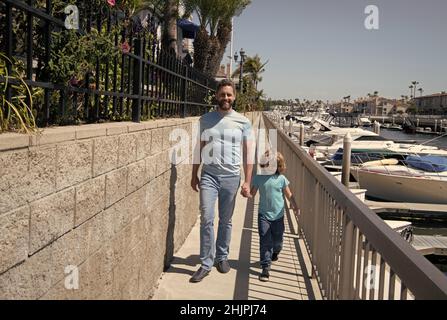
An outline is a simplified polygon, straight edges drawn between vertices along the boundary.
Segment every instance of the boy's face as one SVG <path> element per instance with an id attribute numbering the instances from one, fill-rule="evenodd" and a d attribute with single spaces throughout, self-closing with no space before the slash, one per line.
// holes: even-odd
<path id="1" fill-rule="evenodd" d="M 235 99 L 235 97 L 233 89 L 231 86 L 224 86 L 219 89 L 219 90 L 216 95 L 217 100 L 218 104 L 220 110 L 225 111 L 229 111 L 232 107 L 232 105 Z"/>

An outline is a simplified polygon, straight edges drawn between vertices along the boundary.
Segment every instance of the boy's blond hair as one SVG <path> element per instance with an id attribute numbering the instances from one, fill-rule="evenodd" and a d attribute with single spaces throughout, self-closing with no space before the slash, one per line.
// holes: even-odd
<path id="1" fill-rule="evenodd" d="M 277 165 L 276 174 L 280 174 L 284 173 L 286 169 L 286 165 L 284 157 L 280 152 L 276 152 L 276 157 Z M 269 166 L 270 152 L 271 151 L 267 150 L 261 159 L 260 167 L 263 168 L 268 168 Z"/>

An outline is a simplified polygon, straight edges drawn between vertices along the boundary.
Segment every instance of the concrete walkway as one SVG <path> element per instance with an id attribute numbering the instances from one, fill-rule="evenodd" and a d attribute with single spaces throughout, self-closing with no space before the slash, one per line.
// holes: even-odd
<path id="1" fill-rule="evenodd" d="M 239 195 L 236 204 L 233 220 L 233 226 L 232 239 L 230 248 L 229 261 L 232 268 L 228 274 L 220 274 L 215 267 L 206 278 L 199 283 L 190 283 L 189 279 L 200 266 L 199 251 L 199 233 L 200 219 L 199 219 L 182 247 L 175 255 L 170 268 L 161 277 L 158 287 L 152 299 L 157 300 L 282 300 L 298 300 L 321 299 L 321 296 L 314 280 L 308 277 L 310 265 L 303 242 L 298 238 L 296 220 L 287 211 L 286 218 L 286 227 L 283 250 L 279 256 L 279 260 L 273 263 L 269 282 L 262 282 L 257 279 L 260 272 L 259 259 L 259 239 L 257 229 L 257 221 L 258 197 L 248 200 Z M 217 218 L 214 226 L 217 227 Z"/>

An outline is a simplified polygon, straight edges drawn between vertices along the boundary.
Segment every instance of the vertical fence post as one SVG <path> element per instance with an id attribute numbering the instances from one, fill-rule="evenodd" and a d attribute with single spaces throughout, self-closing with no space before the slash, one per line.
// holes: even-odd
<path id="1" fill-rule="evenodd" d="M 137 95 L 137 97 L 133 99 L 132 112 L 132 122 L 140 122 L 141 116 L 141 92 L 142 70 L 142 44 L 141 46 L 142 38 L 138 38 L 134 40 L 134 47 L 135 51 L 134 51 L 137 56 L 134 60 L 133 69 L 133 82 L 132 91 L 133 95 Z"/>
<path id="2" fill-rule="evenodd" d="M 13 54 L 12 35 L 12 8 L 10 4 L 6 2 L 6 29 L 5 31 L 6 35 L 5 39 L 6 47 L 6 54 L 9 59 L 11 59 Z M 6 99 L 7 101 L 11 101 L 11 86 L 9 83 L 6 89 Z M 12 66 L 9 62 L 6 63 L 7 67 L 8 74 L 11 74 Z"/>
<path id="3" fill-rule="evenodd" d="M 33 18 L 32 14 L 28 12 L 27 15 L 27 25 L 26 38 L 27 36 L 26 45 L 27 51 L 26 55 L 27 61 L 26 66 L 27 68 L 26 77 L 28 80 L 32 80 L 32 76 L 33 70 L 32 72 L 33 56 Z M 34 0 L 28 0 L 27 2 L 30 7 L 33 7 L 34 3 Z"/>
<path id="4" fill-rule="evenodd" d="M 185 118 L 187 113 L 187 98 L 188 80 L 188 66 L 186 65 L 182 68 L 184 68 L 184 73 L 183 71 L 184 78 L 182 82 L 183 82 L 183 87 L 182 85 L 183 90 L 182 95 L 182 104 L 183 106 L 182 117 Z"/>
<path id="5" fill-rule="evenodd" d="M 342 176 L 342 182 L 345 186 L 349 188 L 350 169 L 351 163 L 351 147 L 352 139 L 349 133 L 348 132 L 344 138 L 343 145 L 343 155 Z"/>
<path id="6" fill-rule="evenodd" d="M 345 212 L 344 219 L 343 229 L 342 236 L 342 248 L 340 265 L 340 286 L 341 284 L 340 293 L 340 298 L 345 300 L 348 299 L 352 299 L 353 287 L 353 253 L 353 246 L 354 226 L 352 221 L 347 217 Z"/>
<path id="7" fill-rule="evenodd" d="M 48 67 L 51 54 L 50 52 L 51 48 L 51 22 L 46 20 L 45 25 L 45 64 L 46 68 Z M 50 93 L 49 89 L 45 88 L 44 91 L 44 98 L 45 112 L 44 123 L 46 127 L 49 124 L 50 110 Z M 48 15 L 52 15 L 52 0 L 46 0 L 46 12 Z M 49 82 L 50 78 L 49 69 L 45 74 L 45 81 Z"/>

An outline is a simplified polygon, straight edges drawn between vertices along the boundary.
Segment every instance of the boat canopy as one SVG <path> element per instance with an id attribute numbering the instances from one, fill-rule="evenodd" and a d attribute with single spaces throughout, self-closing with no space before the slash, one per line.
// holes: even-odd
<path id="1" fill-rule="evenodd" d="M 430 172 L 440 172 L 447 171 L 447 158 L 439 156 L 425 156 L 411 155 L 406 158 L 406 161 L 409 166 L 418 169 Z"/>

